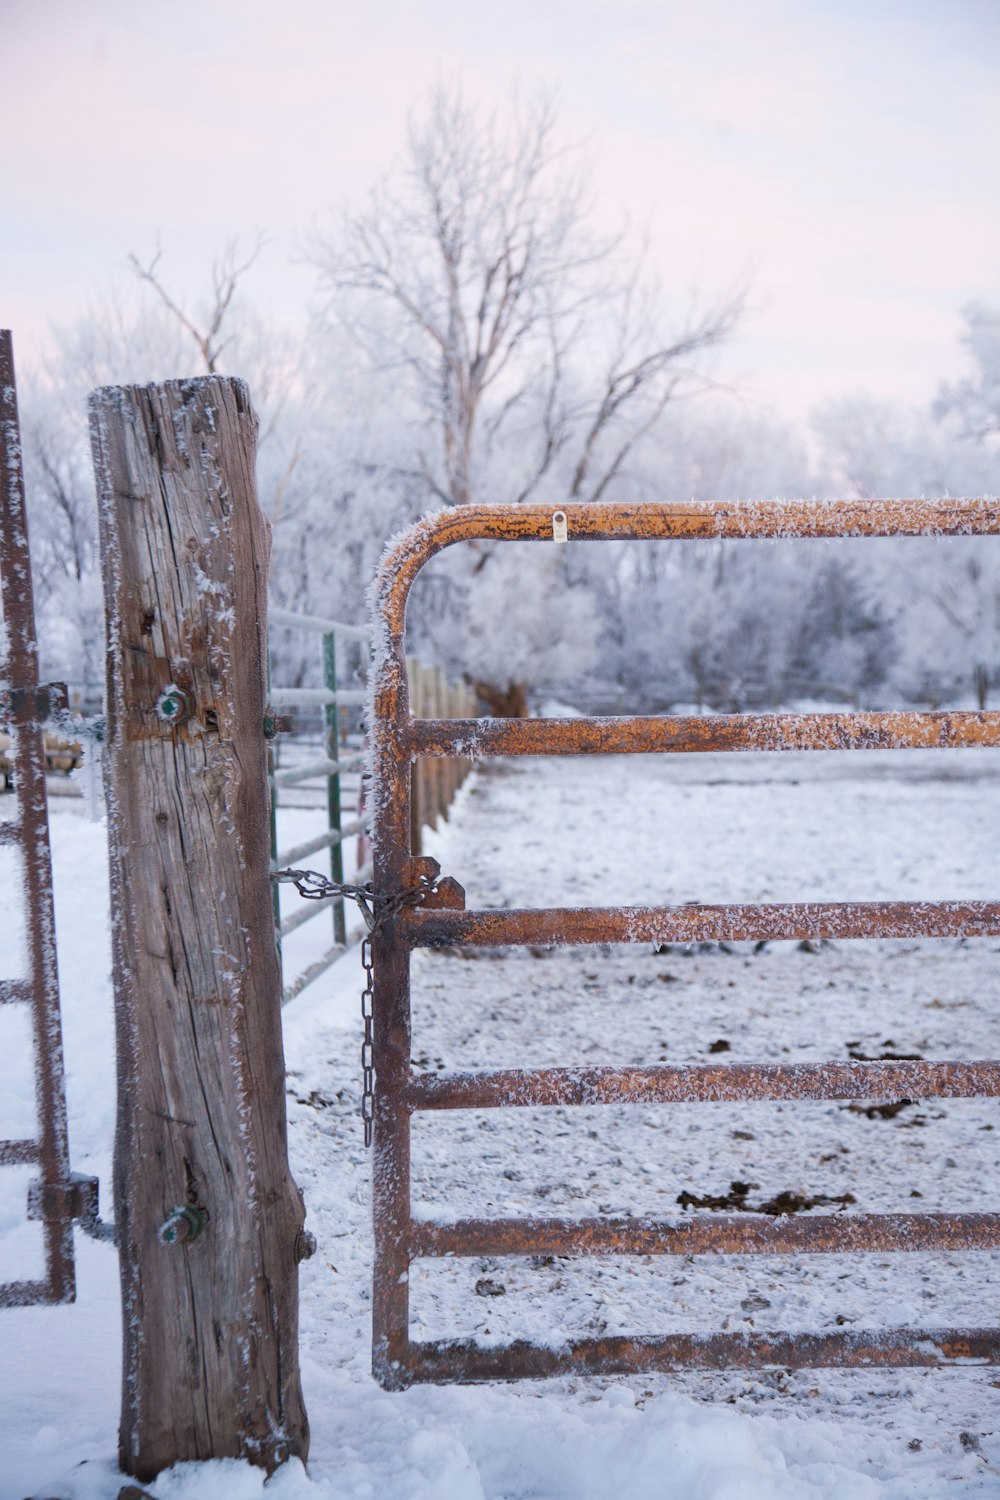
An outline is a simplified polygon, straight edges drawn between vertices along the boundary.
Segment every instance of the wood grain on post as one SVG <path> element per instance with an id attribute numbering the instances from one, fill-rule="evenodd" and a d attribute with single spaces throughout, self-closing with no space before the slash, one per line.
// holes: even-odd
<path id="1" fill-rule="evenodd" d="M 302 1201 L 288 1168 L 278 966 L 268 872 L 268 800 L 264 741 L 266 605 L 270 531 L 257 502 L 254 472 L 257 420 L 242 381 L 215 377 L 95 391 L 90 405 L 107 617 L 108 736 L 105 769 L 108 798 L 119 1094 L 114 1181 L 123 1296 L 124 1354 L 120 1463 L 142 1481 L 178 1461 L 240 1456 L 268 1469 L 308 1451 L 308 1432 L 298 1366 L 298 1262 L 305 1250 Z"/>

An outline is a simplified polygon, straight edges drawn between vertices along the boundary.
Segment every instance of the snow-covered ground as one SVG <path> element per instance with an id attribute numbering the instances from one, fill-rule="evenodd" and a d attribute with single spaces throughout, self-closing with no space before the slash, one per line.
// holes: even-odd
<path id="1" fill-rule="evenodd" d="M 309 1478 L 291 1465 L 266 1487 L 279 1500 L 616 1500 L 749 1500 L 1000 1495 L 998 1370 L 737 1372 L 380 1391 L 369 1378 L 370 1171 L 357 1120 L 360 968 L 350 954 L 285 1010 L 291 1152 L 320 1251 L 302 1270 L 302 1368 L 313 1433 Z M 711 756 L 512 762 L 483 769 L 462 791 L 451 822 L 427 844 L 477 905 L 996 896 L 994 833 L 1000 795 L 1000 752 Z M 653 952 L 648 948 L 417 955 L 414 1056 L 420 1068 L 618 1062 L 836 1058 L 892 1052 L 934 1057 L 1000 1056 L 998 940 L 935 943 L 841 943 L 807 951 L 794 944 Z M 682 1217 L 679 1194 L 725 1196 L 738 1180 L 754 1206 L 785 1192 L 856 1200 L 844 1212 L 996 1208 L 1000 1147 L 998 1101 L 928 1100 L 883 1117 L 843 1103 L 448 1112 L 418 1118 L 414 1135 L 414 1194 L 424 1215 L 653 1213 Z M 553 1337 L 576 1333 L 995 1322 L 1000 1255 L 506 1260 L 418 1263 L 413 1276 L 414 1334 Z M 46 1497 L 105 1500 L 117 1495 L 118 1305 L 113 1251 L 79 1240 L 80 1299 L 74 1307 L 0 1311 L 6 1358 L 0 1371 L 0 1500 Z M 108 1178 L 114 1104 L 102 830 L 79 804 L 60 799 L 52 814 L 74 1167 Z M 240 1500 L 262 1494 L 263 1476 L 240 1465 L 187 1465 L 147 1488 L 160 1500 Z M 31 1247 L 10 1209 L 0 1219 L 0 1275 Z M 0 1113 L 24 1108 L 16 1077 L 0 1096 Z M 283 843 L 305 836 L 304 813 L 289 811 Z"/>

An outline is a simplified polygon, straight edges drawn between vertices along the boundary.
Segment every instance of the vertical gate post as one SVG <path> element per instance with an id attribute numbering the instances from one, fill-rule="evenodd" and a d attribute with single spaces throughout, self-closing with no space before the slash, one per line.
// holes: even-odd
<path id="1" fill-rule="evenodd" d="M 17 978 L 0 978 L 0 1003 L 30 1008 L 35 1058 L 37 1140 L 0 1140 L 0 1165 L 34 1162 L 41 1172 L 28 1191 L 35 1197 L 44 1237 L 45 1276 L 36 1280 L 0 1281 L 0 1306 L 46 1301 L 69 1302 L 75 1299 L 74 1243 L 69 1195 L 72 1191 L 68 1146 L 50 846 L 45 783 L 45 754 L 41 723 L 54 701 L 53 687 L 39 688 L 32 578 L 11 330 L 0 330 L 0 621 L 0 675 L 3 679 L 0 706 L 14 742 L 15 816 L 0 827 L 2 841 L 22 853 L 25 973 Z"/>
<path id="2" fill-rule="evenodd" d="M 257 420 L 242 381 L 212 377 L 93 392 L 91 414 L 107 619 L 108 734 L 106 751 L 119 1093 L 114 1182 L 121 1266 L 124 1346 L 120 1465 L 143 1480 L 178 1461 L 240 1456 L 270 1470 L 292 1455 L 306 1457 L 309 1431 L 300 1388 L 297 1341 L 298 1262 L 305 1250 L 302 1200 L 288 1170 L 278 964 L 269 881 L 268 800 L 264 735 L 268 526 L 257 502 L 254 472 Z"/>

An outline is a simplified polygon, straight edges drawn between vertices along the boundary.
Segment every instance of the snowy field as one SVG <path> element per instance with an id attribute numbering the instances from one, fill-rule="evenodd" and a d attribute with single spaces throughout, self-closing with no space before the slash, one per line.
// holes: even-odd
<path id="1" fill-rule="evenodd" d="M 285 1010 L 291 1153 L 320 1251 L 302 1270 L 302 1367 L 313 1436 L 309 1478 L 290 1465 L 264 1491 L 282 1500 L 698 1500 L 861 1500 L 1000 1495 L 997 1370 L 732 1372 L 381 1392 L 369 1378 L 370 1174 L 357 1117 L 360 965 L 350 954 Z M 691 901 L 995 897 L 1000 752 L 711 756 L 515 762 L 485 768 L 464 787 L 450 823 L 427 845 L 478 906 Z M 421 1069 L 609 1062 L 807 1060 L 905 1054 L 930 1058 L 1000 1056 L 998 940 L 959 942 L 735 945 L 692 952 L 675 947 L 417 955 L 414 1058 Z M 844 1212 L 995 1208 L 1000 1166 L 998 1102 L 922 1099 L 885 1115 L 845 1103 L 713 1105 L 448 1113 L 418 1117 L 414 1135 L 414 1195 L 424 1216 L 683 1214 L 679 1195 L 727 1197 L 740 1182 L 749 1208 L 786 1194 L 848 1202 Z M 1000 1310 L 998 1255 L 774 1258 L 507 1259 L 418 1263 L 412 1279 L 414 1334 L 553 1339 L 569 1334 L 994 1323 Z M 117 1495 L 118 1293 L 113 1251 L 79 1238 L 79 1301 L 75 1307 L 0 1311 L 6 1356 L 0 1373 L 0 1500 L 110 1500 Z M 73 1163 L 108 1184 L 114 1108 L 102 826 L 88 821 L 86 804 L 59 799 L 52 808 Z M 160 1500 L 246 1500 L 263 1492 L 261 1474 L 232 1464 L 183 1466 L 147 1489 Z M 33 1245 L 8 1192 L 0 1209 L 0 1275 L 22 1270 Z M 0 1114 L 22 1121 L 27 1090 L 13 1074 L 0 1091 Z M 307 812 L 288 812 L 283 844 L 308 835 Z M 302 961 L 327 933 L 303 937 Z"/>

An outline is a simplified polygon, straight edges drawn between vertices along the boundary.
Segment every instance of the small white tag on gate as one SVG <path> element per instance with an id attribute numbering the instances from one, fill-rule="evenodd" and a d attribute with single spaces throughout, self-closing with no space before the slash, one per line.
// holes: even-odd
<path id="1" fill-rule="evenodd" d="M 568 533 L 567 518 L 565 512 L 560 510 L 553 513 L 552 519 L 553 539 L 554 543 L 566 543 L 568 540 Z"/>

